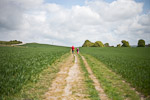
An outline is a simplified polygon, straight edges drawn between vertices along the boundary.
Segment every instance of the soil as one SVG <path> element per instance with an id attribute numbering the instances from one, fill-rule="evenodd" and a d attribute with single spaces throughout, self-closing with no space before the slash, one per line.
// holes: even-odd
<path id="1" fill-rule="evenodd" d="M 49 89 L 49 91 L 45 93 L 44 98 L 45 96 L 45 100 L 89 100 L 88 97 L 88 96 L 85 91 L 85 87 L 84 84 L 85 86 L 83 79 L 83 75 L 80 70 L 78 63 L 78 59 L 77 59 L 76 55 L 72 55 L 69 60 L 68 60 L 66 64 L 64 64 L 61 68 L 59 73 L 58 71 L 57 77 L 53 80 L 52 84 Z M 73 58 L 75 58 L 74 63 L 72 66 L 73 61 L 72 63 Z"/>

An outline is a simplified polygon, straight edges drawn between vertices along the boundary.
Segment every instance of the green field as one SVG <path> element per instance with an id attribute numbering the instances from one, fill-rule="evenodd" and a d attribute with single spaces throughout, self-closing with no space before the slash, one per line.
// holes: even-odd
<path id="1" fill-rule="evenodd" d="M 149 65 L 150 57 L 150 48 L 124 48 L 102 47 L 104 48 L 98 47 L 83 47 L 79 49 L 81 53 L 87 59 L 88 63 L 92 70 L 95 75 L 101 84 L 109 98 L 116 100 L 123 100 L 129 98 L 133 100 L 138 100 L 139 97 L 132 88 L 122 81 L 123 79 L 128 83 L 130 83 L 132 87 L 135 87 L 137 91 L 138 91 L 146 96 L 150 95 L 149 90 L 150 92 L 150 63 Z M 40 73 L 42 73 L 44 69 L 52 68 L 50 65 L 67 53 L 69 56 L 70 48 L 68 47 L 56 46 L 50 45 L 33 43 L 29 43 L 21 46 L 14 46 L 16 47 L 8 46 L 0 46 L 0 99 L 9 97 L 13 96 L 23 90 L 23 86 L 25 86 L 29 83 L 37 83 Z M 93 81 L 89 78 L 89 74 L 86 69 L 84 64 L 79 54 L 79 60 L 81 68 L 84 73 L 85 83 L 89 90 L 90 98 L 95 100 L 99 97 L 93 85 Z M 48 69 L 48 73 L 50 73 L 51 73 Z M 57 67 L 53 66 L 55 70 L 55 68 Z M 22 97 L 27 97 L 23 95 Z"/>
<path id="2" fill-rule="evenodd" d="M 102 48 L 87 47 L 83 47 L 79 49 L 82 54 L 87 54 L 92 56 L 94 57 L 105 64 L 110 69 L 120 75 L 128 82 L 133 86 L 131 87 L 135 87 L 137 91 L 141 92 L 142 93 L 146 96 L 150 95 L 150 63 L 149 65 L 150 57 L 150 48 L 110 48 L 112 47 L 106 48 L 108 47 Z"/>
<path id="3" fill-rule="evenodd" d="M 39 73 L 45 69 L 50 65 L 57 59 L 59 58 L 66 53 L 70 51 L 70 48 L 67 47 L 55 46 L 40 44 L 33 43 L 29 44 L 26 44 L 22 46 L 14 47 L 0 47 L 0 97 L 3 98 L 3 96 L 6 96 L 14 94 L 20 91 L 24 85 L 30 81 L 36 81 L 37 78 Z"/>

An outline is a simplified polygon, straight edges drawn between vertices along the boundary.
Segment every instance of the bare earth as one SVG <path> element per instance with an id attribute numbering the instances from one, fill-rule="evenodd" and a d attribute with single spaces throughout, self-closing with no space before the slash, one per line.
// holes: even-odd
<path id="1" fill-rule="evenodd" d="M 71 55 L 73 56 L 70 56 L 66 63 L 61 67 L 60 71 L 57 75 L 57 76 L 52 83 L 52 84 L 49 89 L 49 90 L 44 96 L 45 100 L 89 100 L 88 97 L 88 96 L 85 91 L 85 86 L 83 85 L 85 85 L 83 80 L 84 80 L 83 74 L 82 74 L 78 65 L 78 61 L 76 56 L 75 55 Z M 72 63 L 73 57 L 75 57 L 75 60 L 73 66 Z"/>

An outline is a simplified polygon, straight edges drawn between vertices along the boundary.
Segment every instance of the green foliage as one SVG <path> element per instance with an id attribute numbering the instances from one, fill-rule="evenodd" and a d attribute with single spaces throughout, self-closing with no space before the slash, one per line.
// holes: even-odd
<path id="1" fill-rule="evenodd" d="M 118 44 L 117 47 L 121 47 L 121 44 Z"/>
<path id="2" fill-rule="evenodd" d="M 82 47 L 104 47 L 104 45 L 101 41 L 97 41 L 94 43 L 90 42 L 92 41 L 86 40 L 83 45 Z M 109 45 L 108 43 L 107 45 Z"/>
<path id="3" fill-rule="evenodd" d="M 12 41 L 0 41 L 0 44 L 8 45 L 15 44 L 21 44 L 23 42 L 15 40 L 10 40 Z"/>
<path id="4" fill-rule="evenodd" d="M 109 47 L 109 43 L 105 43 L 104 45 L 105 47 Z"/>
<path id="5" fill-rule="evenodd" d="M 24 85 L 30 81 L 32 82 L 32 81 L 36 82 L 35 77 L 38 77 L 39 73 L 49 66 L 50 65 L 57 59 L 61 56 L 70 51 L 70 48 L 64 47 L 53 46 L 40 44 L 25 44 L 26 48 L 24 47 L 0 47 L 0 87 L 0 94 L 1 98 L 5 96 L 9 96 L 14 94 L 20 91 Z"/>
<path id="6" fill-rule="evenodd" d="M 82 59 L 80 55 L 78 55 L 80 61 L 80 65 L 82 70 L 84 73 L 84 77 L 87 88 L 88 94 L 89 92 L 89 98 L 90 96 L 91 100 L 99 100 L 99 97 L 98 92 L 95 88 L 94 83 L 93 85 L 93 80 L 91 80 L 91 77 L 90 79 L 89 74 Z"/>
<path id="7" fill-rule="evenodd" d="M 142 39 L 141 38 L 138 42 L 138 47 L 145 47 L 145 41 Z"/>
<path id="8" fill-rule="evenodd" d="M 83 53 L 88 54 L 96 58 L 101 61 L 105 64 L 107 65 L 107 67 L 111 69 L 115 72 L 119 74 L 128 82 L 134 87 L 136 88 L 136 90 L 142 93 L 146 96 L 150 95 L 150 75 L 150 63 L 149 65 L 150 57 L 150 48 L 80 48 L 80 52 Z"/>
<path id="9" fill-rule="evenodd" d="M 135 92 L 137 91 L 132 90 L 130 86 L 125 82 L 122 81 L 125 80 L 121 77 L 119 76 L 121 75 L 116 74 L 112 71 L 110 71 L 110 69 L 106 67 L 106 65 L 99 61 L 95 58 L 89 55 L 84 54 L 85 57 L 93 72 L 96 77 L 99 81 L 101 85 L 101 86 L 104 90 L 108 97 L 112 100 L 127 100 L 125 99 L 134 100 L 140 100 L 139 95 Z"/>
<path id="10" fill-rule="evenodd" d="M 92 41 L 86 40 L 83 45 L 82 47 L 90 47 L 94 45 L 94 43 L 90 42 Z"/>
<path id="11" fill-rule="evenodd" d="M 125 40 L 120 41 L 123 43 L 122 46 L 123 47 L 130 47 L 129 42 Z"/>
<path id="12" fill-rule="evenodd" d="M 94 47 L 104 47 L 104 44 L 100 41 L 96 41 L 93 46 Z"/>

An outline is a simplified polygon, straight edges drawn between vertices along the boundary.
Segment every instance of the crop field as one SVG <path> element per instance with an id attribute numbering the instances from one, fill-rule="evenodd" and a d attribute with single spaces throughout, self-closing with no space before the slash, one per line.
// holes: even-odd
<path id="1" fill-rule="evenodd" d="M 150 57 L 150 48 L 113 48 L 109 47 L 101 48 L 87 47 L 83 47 L 79 49 L 82 54 L 87 54 L 92 56 L 94 57 L 105 64 L 110 69 L 120 75 L 128 82 L 133 86 L 131 87 L 135 87 L 137 91 L 138 91 L 142 93 L 146 96 L 150 95 L 150 63 L 149 65 Z"/>
<path id="2" fill-rule="evenodd" d="M 59 58 L 66 53 L 70 51 L 71 50 L 67 47 L 55 46 L 40 44 L 32 43 L 34 44 L 26 44 L 22 46 L 18 47 L 0 47 L 0 92 L 1 96 L 4 96 L 11 95 L 20 91 L 23 85 L 30 81 L 36 81 L 37 78 L 34 77 L 38 77 L 38 75 L 42 70 L 46 68 L 50 65 L 57 59 Z"/>

